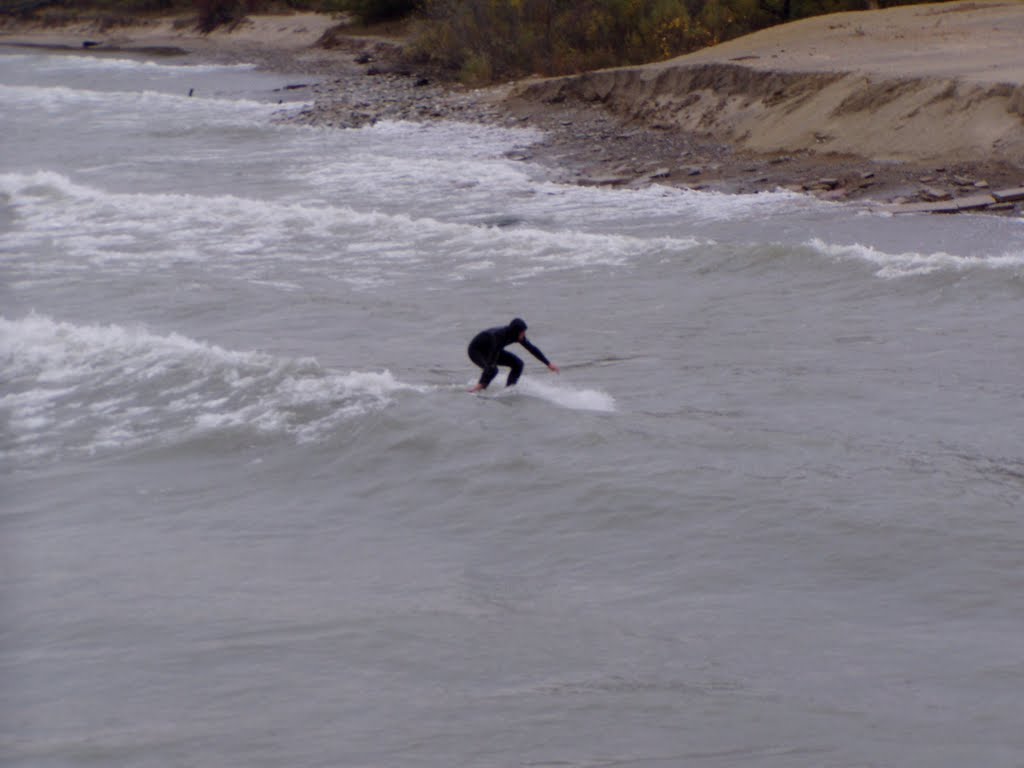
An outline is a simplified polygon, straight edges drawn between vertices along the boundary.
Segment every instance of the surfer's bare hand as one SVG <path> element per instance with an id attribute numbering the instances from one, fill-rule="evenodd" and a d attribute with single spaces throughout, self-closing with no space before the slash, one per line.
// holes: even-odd
<path id="1" fill-rule="evenodd" d="M 553 363 L 548 364 L 548 368 L 552 371 L 557 374 L 560 373 L 560 367 Z"/>

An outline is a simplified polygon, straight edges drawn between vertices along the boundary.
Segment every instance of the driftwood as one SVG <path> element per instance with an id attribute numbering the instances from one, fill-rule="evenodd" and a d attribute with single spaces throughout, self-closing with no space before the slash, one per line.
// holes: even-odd
<path id="1" fill-rule="evenodd" d="M 973 211 L 1001 209 L 1010 204 L 1024 200 L 1024 187 L 1014 188 L 940 201 L 913 203 L 906 203 L 887 206 L 884 209 L 896 214 L 913 213 L 941 213 L 946 214 Z"/>

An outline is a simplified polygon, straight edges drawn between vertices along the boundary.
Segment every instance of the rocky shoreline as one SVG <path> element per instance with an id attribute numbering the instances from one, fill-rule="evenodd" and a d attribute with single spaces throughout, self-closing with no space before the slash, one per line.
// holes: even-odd
<path id="1" fill-rule="evenodd" d="M 287 119 L 299 124 L 353 129 L 382 120 L 455 120 L 540 129 L 544 137 L 526 150 L 515 150 L 513 158 L 546 165 L 561 182 L 593 186 L 636 187 L 654 184 L 727 193 L 753 193 L 783 189 L 837 202 L 852 202 L 895 212 L 934 210 L 943 213 L 967 211 L 1020 215 L 1024 193 L 1003 200 L 978 198 L 990 190 L 1010 192 L 1024 186 L 1024 170 L 1002 163 L 963 162 L 924 164 L 873 161 L 851 155 L 822 154 L 812 151 L 761 153 L 746 151 L 729 142 L 716 142 L 700 133 L 624 117 L 590 101 L 570 98 L 548 101 L 526 95 L 520 83 L 474 90 L 438 80 L 429 73 L 407 68 L 398 46 L 377 40 L 334 34 L 331 49 L 306 60 L 306 68 L 324 77 L 309 89 L 315 103 Z M 262 63 L 279 71 L 294 71 L 300 61 L 293 59 Z M 959 207 L 956 200 L 971 201 Z"/>
<path id="2" fill-rule="evenodd" d="M 383 120 L 431 121 L 440 119 L 539 128 L 544 137 L 526 150 L 517 150 L 512 157 L 548 166 L 561 182 L 592 186 L 635 187 L 656 184 L 727 193 L 752 193 L 784 189 L 838 202 L 849 201 L 900 212 L 907 206 L 970 198 L 975 204 L 964 209 L 1014 215 L 1022 212 L 1018 198 L 978 204 L 978 194 L 988 190 L 1009 190 L 1024 186 L 1024 172 L 999 164 L 960 163 L 928 165 L 871 161 L 848 155 L 821 155 L 809 151 L 767 154 L 748 152 L 693 132 L 655 127 L 620 117 L 599 106 L 578 101 L 543 103 L 517 95 L 511 86 L 472 91 L 438 82 L 422 73 L 404 71 L 388 58 L 357 50 L 325 80 L 309 88 L 315 104 L 287 118 L 294 123 L 352 129 Z M 955 206 L 936 206 L 936 212 L 959 212 Z M 906 207 L 906 212 L 926 209 Z"/>
<path id="3" fill-rule="evenodd" d="M 168 21 L 165 32 L 130 30 L 100 35 L 81 29 L 42 32 L 17 28 L 0 30 L 0 44 L 42 45 L 60 49 L 86 50 L 95 55 L 138 52 L 157 46 L 184 52 L 189 60 L 253 63 L 262 68 L 297 76 L 293 90 L 310 95 L 311 106 L 282 118 L 298 124 L 352 129 L 383 120 L 454 120 L 540 129 L 544 138 L 511 156 L 543 165 L 560 181 L 583 185 L 633 187 L 655 184 L 730 193 L 751 193 L 786 189 L 828 200 L 899 211 L 957 212 L 965 210 L 1015 215 L 1024 214 L 1024 168 L 1003 161 L 881 162 L 841 153 L 822 154 L 813 147 L 795 151 L 753 152 L 734 141 L 717 141 L 705 133 L 613 111 L 599 100 L 563 93 L 554 99 L 542 88 L 534 94 L 531 82 L 473 90 L 442 81 L 429 72 L 413 71 L 404 61 L 399 40 L 345 33 L 324 19 L 280 17 L 272 22 L 252 22 L 254 30 L 264 24 L 263 37 L 247 36 L 245 27 L 229 33 L 201 36 Z M 1006 192 L 1001 199 L 986 196 L 989 191 Z"/>

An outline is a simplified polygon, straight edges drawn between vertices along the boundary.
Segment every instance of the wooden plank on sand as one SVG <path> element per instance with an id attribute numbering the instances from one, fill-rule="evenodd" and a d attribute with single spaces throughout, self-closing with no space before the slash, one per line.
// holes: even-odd
<path id="1" fill-rule="evenodd" d="M 956 213 L 960 210 L 956 202 L 952 200 L 947 201 L 920 203 L 907 203 L 890 206 L 888 210 L 895 214 L 924 213 Z"/>
<path id="2" fill-rule="evenodd" d="M 1024 186 L 1016 188 L 998 191 L 991 194 L 997 202 L 1014 202 L 1024 200 Z"/>
<path id="3" fill-rule="evenodd" d="M 983 209 L 988 207 L 996 202 L 996 198 L 990 193 L 973 195 L 959 198 L 952 201 L 957 204 L 957 209 L 962 211 Z"/>
<path id="4" fill-rule="evenodd" d="M 972 195 L 951 200 L 930 202 L 908 203 L 890 206 L 886 209 L 895 214 L 914 213 L 933 213 L 950 214 L 964 211 L 983 210 L 999 203 L 1024 199 L 1024 188 L 997 193 L 987 193 Z M 1019 197 L 1003 197 L 1008 193 L 1019 194 Z"/>

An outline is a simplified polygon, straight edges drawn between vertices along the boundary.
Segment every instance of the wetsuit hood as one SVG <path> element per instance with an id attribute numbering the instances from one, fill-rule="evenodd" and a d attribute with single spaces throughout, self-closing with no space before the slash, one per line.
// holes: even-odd
<path id="1" fill-rule="evenodd" d="M 512 320 L 508 327 L 509 338 L 516 340 L 518 340 L 520 333 L 521 333 L 527 330 L 527 325 L 525 321 L 517 317 Z"/>

